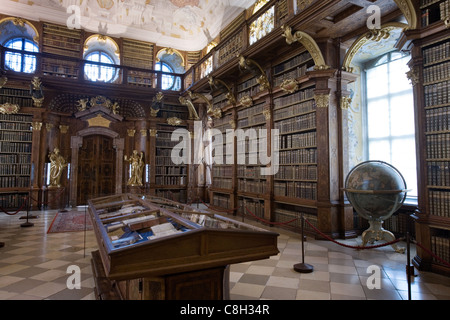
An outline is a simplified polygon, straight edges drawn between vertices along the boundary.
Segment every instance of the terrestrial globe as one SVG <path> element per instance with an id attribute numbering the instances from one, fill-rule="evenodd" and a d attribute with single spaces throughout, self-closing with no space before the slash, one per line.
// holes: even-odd
<path id="1" fill-rule="evenodd" d="M 380 222 L 387 219 L 401 207 L 406 197 L 407 192 L 405 180 L 399 171 L 394 167 L 386 162 L 375 160 L 370 160 L 359 164 L 352 169 L 347 176 L 345 183 L 345 191 L 349 201 L 360 216 L 370 221 L 376 221 Z"/>

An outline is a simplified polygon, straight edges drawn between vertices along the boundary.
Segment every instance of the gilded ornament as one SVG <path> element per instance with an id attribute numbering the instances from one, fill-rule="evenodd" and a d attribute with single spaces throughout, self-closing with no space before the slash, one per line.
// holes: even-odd
<path id="1" fill-rule="evenodd" d="M 211 89 L 217 88 L 220 85 L 226 88 L 227 92 L 226 97 L 228 100 L 229 104 L 235 105 L 236 103 L 236 99 L 233 94 L 232 89 L 223 81 L 219 79 L 214 79 L 211 75 L 209 78 L 209 82 Z"/>
<path id="2" fill-rule="evenodd" d="M 20 107 L 16 104 L 12 104 L 8 102 L 1 105 L 0 106 L 0 114 L 17 114 L 20 109 Z"/>
<path id="3" fill-rule="evenodd" d="M 266 121 L 271 120 L 271 111 L 270 109 L 266 109 L 263 111 L 263 115 L 265 116 Z"/>
<path id="4" fill-rule="evenodd" d="M 88 99 L 81 99 L 77 101 L 77 107 L 78 111 L 85 111 L 87 109 Z"/>
<path id="5" fill-rule="evenodd" d="M 327 70 L 331 68 L 326 64 L 321 51 L 319 47 L 313 38 L 305 32 L 299 31 L 292 33 L 292 28 L 286 25 L 282 25 L 281 28 L 283 32 L 282 36 L 286 38 L 286 41 L 289 45 L 295 42 L 300 42 L 306 49 L 311 55 L 315 63 L 314 70 Z"/>
<path id="6" fill-rule="evenodd" d="M 207 115 L 217 119 L 220 119 L 222 115 L 222 110 L 218 108 L 215 108 L 214 110 L 213 106 L 209 100 L 205 95 L 197 93 L 193 93 L 193 92 L 189 90 L 187 92 L 192 100 L 193 99 L 199 98 L 203 100 L 207 105 Z"/>
<path id="7" fill-rule="evenodd" d="M 330 95 L 328 94 L 320 94 L 318 95 L 314 95 L 314 98 L 316 102 L 317 108 L 327 108 L 329 107 Z"/>
<path id="8" fill-rule="evenodd" d="M 39 77 L 34 77 L 31 81 L 30 89 L 31 97 L 33 101 L 33 105 L 36 107 L 42 107 L 44 101 L 44 97 L 42 85 L 41 81 Z"/>
<path id="9" fill-rule="evenodd" d="M 298 83 L 295 79 L 289 78 L 290 79 L 285 79 L 281 84 L 280 86 L 283 91 L 289 93 L 293 93 L 298 90 Z"/>
<path id="10" fill-rule="evenodd" d="M 253 105 L 253 101 L 251 97 L 247 95 L 243 96 L 240 100 L 240 103 L 245 107 L 249 107 Z"/>
<path id="11" fill-rule="evenodd" d="M 136 130 L 132 129 L 127 129 L 127 135 L 130 137 L 134 137 L 136 132 Z"/>
<path id="12" fill-rule="evenodd" d="M 350 97 L 342 97 L 341 100 L 341 109 L 344 110 L 348 110 L 350 108 L 352 100 Z"/>
<path id="13" fill-rule="evenodd" d="M 170 117 L 172 118 L 168 118 L 167 121 L 168 124 L 174 126 L 178 126 L 182 124 L 182 120 L 176 117 Z"/>
<path id="14" fill-rule="evenodd" d="M 65 125 L 60 125 L 59 128 L 61 133 L 66 134 L 68 132 L 69 126 Z"/>
<path id="15" fill-rule="evenodd" d="M 182 96 L 180 96 L 179 99 L 180 103 L 188 108 L 189 114 L 189 119 L 192 120 L 198 120 L 200 119 L 194 106 L 191 100 L 189 100 Z"/>
<path id="16" fill-rule="evenodd" d="M 42 128 L 42 122 L 32 122 L 32 129 L 36 131 L 40 131 Z"/>
<path id="17" fill-rule="evenodd" d="M 411 70 L 406 73 L 406 74 L 408 78 L 411 82 L 412 86 L 414 86 L 420 83 L 420 78 L 419 71 L 417 68 L 413 67 Z"/>

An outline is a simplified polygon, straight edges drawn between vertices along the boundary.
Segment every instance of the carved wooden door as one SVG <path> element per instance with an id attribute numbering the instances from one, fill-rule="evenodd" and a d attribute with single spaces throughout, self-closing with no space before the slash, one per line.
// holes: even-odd
<path id="1" fill-rule="evenodd" d="M 94 198 L 113 194 L 115 191 L 115 150 L 113 146 L 113 139 L 105 136 L 96 135 L 84 137 L 83 141 L 83 145 L 79 151 L 78 168 L 77 205 L 87 204 L 87 200 Z"/>

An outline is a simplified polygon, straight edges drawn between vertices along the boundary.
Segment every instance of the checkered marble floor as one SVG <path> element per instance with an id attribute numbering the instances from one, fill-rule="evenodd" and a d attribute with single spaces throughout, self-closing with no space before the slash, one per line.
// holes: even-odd
<path id="1" fill-rule="evenodd" d="M 280 233 L 278 243 L 280 254 L 269 259 L 231 265 L 230 270 L 230 296 L 231 300 L 258 299 L 305 300 L 352 300 L 356 299 L 395 300 L 408 300 L 408 289 L 405 271 L 406 254 L 395 253 L 391 247 L 385 247 L 367 250 L 356 250 L 343 247 L 328 241 L 320 241 L 308 238 L 305 244 L 305 263 L 312 265 L 314 269 L 312 273 L 297 273 L 292 267 L 302 261 L 301 235 L 275 228 L 270 230 Z M 93 231 L 46 234 L 56 213 L 53 209 L 46 211 L 34 211 L 29 214 L 39 218 L 29 220 L 34 224 L 31 228 L 20 226 L 27 220 L 19 219 L 27 213 L 21 212 L 15 215 L 0 214 L 0 241 L 6 244 L 0 249 L 0 300 L 38 299 L 59 300 L 94 300 L 94 283 L 90 264 L 91 252 L 97 250 L 97 244 Z M 411 292 L 413 300 L 450 300 L 450 277 L 415 270 L 416 275 L 412 280 Z M 81 289 L 68 289 L 67 284 L 68 277 L 72 274 L 66 271 L 70 265 L 77 265 L 81 270 Z M 378 266 L 381 271 L 380 289 L 368 289 L 367 284 L 374 283 L 368 270 L 368 266 Z M 339 241 L 351 245 L 360 245 L 360 238 Z M 413 247 L 411 256 L 415 256 Z"/>

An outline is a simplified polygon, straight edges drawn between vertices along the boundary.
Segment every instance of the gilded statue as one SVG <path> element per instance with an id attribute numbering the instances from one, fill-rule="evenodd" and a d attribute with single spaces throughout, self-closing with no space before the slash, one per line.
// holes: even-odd
<path id="1" fill-rule="evenodd" d="M 35 107 L 42 107 L 44 99 L 44 97 L 42 85 L 41 81 L 39 77 L 34 77 L 31 81 L 30 89 L 30 93 Z"/>
<path id="2" fill-rule="evenodd" d="M 50 186 L 53 187 L 61 187 L 60 181 L 61 175 L 63 171 L 64 168 L 67 167 L 67 162 L 59 152 L 60 152 L 58 148 L 54 148 L 53 152 L 49 153 L 48 157 L 51 163 L 50 170 Z"/>
<path id="3" fill-rule="evenodd" d="M 132 154 L 129 158 L 125 155 L 124 160 L 129 162 L 131 165 L 131 175 L 127 184 L 127 185 L 132 186 L 141 186 L 143 185 L 142 181 L 142 177 L 144 165 L 143 158 L 143 151 L 139 154 L 137 150 L 134 150 Z"/>

